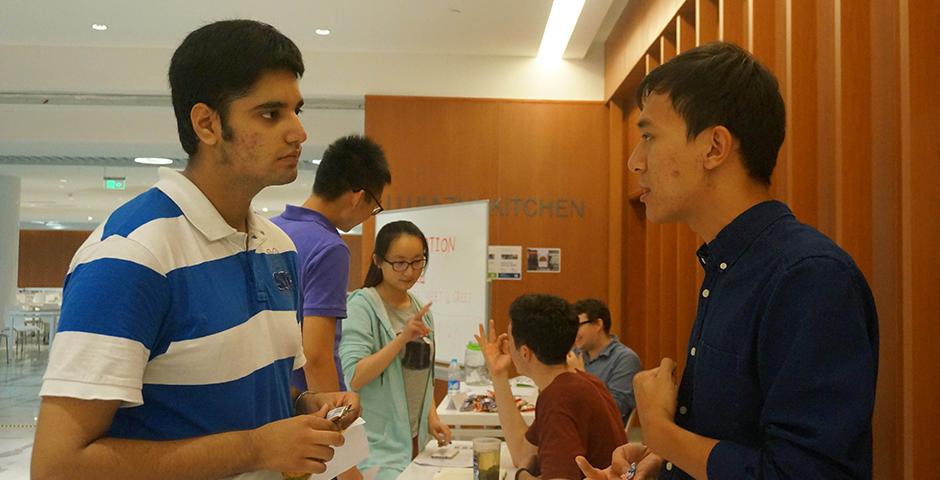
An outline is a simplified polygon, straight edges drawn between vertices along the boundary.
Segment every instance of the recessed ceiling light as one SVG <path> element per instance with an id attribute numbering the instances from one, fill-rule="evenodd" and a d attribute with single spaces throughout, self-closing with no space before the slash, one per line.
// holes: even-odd
<path id="1" fill-rule="evenodd" d="M 309 161 L 311 162 L 309 163 L 316 165 L 320 165 L 321 161 L 321 159 L 313 159 Z"/>
<path id="2" fill-rule="evenodd" d="M 319 28 L 315 30 L 315 34 L 322 36 L 327 36 L 331 34 L 331 30 L 329 29 L 323 28 Z"/>
<path id="3" fill-rule="evenodd" d="M 542 60 L 556 60 L 562 58 L 584 5 L 585 0 L 554 0 L 541 42 L 537 57 Z"/>
<path id="4" fill-rule="evenodd" d="M 64 189 L 65 187 L 64 185 L 60 184 L 58 186 L 59 189 Z"/>
<path id="5" fill-rule="evenodd" d="M 263 210 L 261 211 L 266 213 L 270 210 L 266 207 L 264 207 L 260 210 Z"/>
<path id="6" fill-rule="evenodd" d="M 137 163 L 151 165 L 167 165 L 173 163 L 172 159 L 156 157 L 138 157 L 133 160 Z"/>
<path id="7" fill-rule="evenodd" d="M 89 221 L 93 221 L 94 218 L 92 216 L 88 216 L 87 219 Z"/>
<path id="8" fill-rule="evenodd" d="M 92 24 L 92 28 L 97 31 L 106 31 L 109 27 L 105 24 Z"/>
<path id="9" fill-rule="evenodd" d="M 59 182 L 62 183 L 67 183 L 68 180 L 66 179 L 59 179 Z"/>

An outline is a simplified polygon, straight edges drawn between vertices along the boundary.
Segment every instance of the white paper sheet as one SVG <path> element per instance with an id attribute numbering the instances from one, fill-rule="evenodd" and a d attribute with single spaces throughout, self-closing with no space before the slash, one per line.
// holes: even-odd
<path id="1" fill-rule="evenodd" d="M 343 446 L 335 448 L 333 459 L 326 464 L 327 469 L 323 473 L 311 475 L 309 480 L 330 480 L 345 471 L 356 465 L 368 457 L 369 453 L 369 449 L 366 431 L 364 426 L 365 422 L 362 418 L 357 418 L 344 432 L 345 442 Z"/>

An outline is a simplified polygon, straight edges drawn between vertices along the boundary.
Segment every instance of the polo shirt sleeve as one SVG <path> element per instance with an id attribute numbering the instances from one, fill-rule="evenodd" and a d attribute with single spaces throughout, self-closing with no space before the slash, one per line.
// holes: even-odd
<path id="1" fill-rule="evenodd" d="M 757 369 L 765 401 L 760 418 L 764 441 L 759 447 L 721 440 L 710 453 L 707 464 L 708 478 L 866 478 L 871 474 L 871 417 L 873 411 L 877 365 L 877 321 L 869 289 L 854 266 L 828 256 L 801 260 L 784 271 L 771 291 L 758 333 Z"/>
<path id="2" fill-rule="evenodd" d="M 73 266 L 65 281 L 59 327 L 51 349 L 48 367 L 44 376 L 40 396 L 58 396 L 92 400 L 122 400 L 122 406 L 137 406 L 143 403 L 142 392 L 143 374 L 170 305 L 170 294 L 167 279 L 155 257 L 137 242 L 118 235 L 112 236 L 81 249 L 73 260 Z"/>
<path id="3" fill-rule="evenodd" d="M 346 291 L 348 284 L 350 257 L 350 252 L 344 242 L 331 245 L 315 255 L 310 255 L 301 272 L 303 287 L 303 316 L 319 316 L 339 318 L 346 318 Z"/>

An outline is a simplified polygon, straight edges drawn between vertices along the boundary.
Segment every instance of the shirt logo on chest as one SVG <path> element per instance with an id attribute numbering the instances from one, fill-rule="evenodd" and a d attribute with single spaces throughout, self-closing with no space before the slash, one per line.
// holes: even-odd
<path id="1" fill-rule="evenodd" d="M 273 277 L 279 291 L 287 291 L 293 289 L 293 280 L 290 275 L 287 271 L 278 271 L 273 273 Z"/>

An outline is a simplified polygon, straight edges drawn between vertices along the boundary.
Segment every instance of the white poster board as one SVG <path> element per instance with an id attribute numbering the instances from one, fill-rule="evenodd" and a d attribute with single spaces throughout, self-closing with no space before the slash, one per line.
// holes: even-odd
<path id="1" fill-rule="evenodd" d="M 466 345 L 478 331 L 478 324 L 487 322 L 489 315 L 489 285 L 487 277 L 489 200 L 475 201 L 386 211 L 376 215 L 376 233 L 386 224 L 400 220 L 408 220 L 418 226 L 429 240 L 429 261 L 425 273 L 411 290 L 422 302 L 433 301 L 432 311 L 435 321 L 436 361 L 447 364 L 453 358 L 457 358 L 459 363 L 463 364 Z"/>

